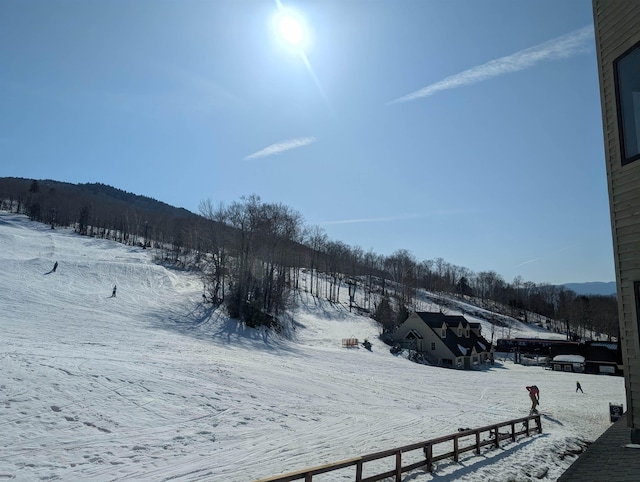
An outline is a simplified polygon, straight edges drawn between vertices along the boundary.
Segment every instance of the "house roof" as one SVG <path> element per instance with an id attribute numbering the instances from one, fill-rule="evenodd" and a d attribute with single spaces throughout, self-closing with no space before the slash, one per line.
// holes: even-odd
<path id="1" fill-rule="evenodd" d="M 457 315 L 447 315 L 437 312 L 415 312 L 424 323 L 432 329 L 445 344 L 455 357 L 470 356 L 475 348 L 476 353 L 489 351 L 492 344 L 481 336 L 476 335 L 473 330 L 470 330 L 469 337 L 463 336 L 459 338 L 453 329 L 461 327 L 464 328 L 470 328 L 474 325 L 470 323 L 463 316 Z M 441 336 L 441 328 L 445 322 L 447 325 L 446 335 L 443 339 Z"/>
<path id="2" fill-rule="evenodd" d="M 441 328 L 445 322 L 450 326 L 456 326 L 461 323 L 468 324 L 468 322 L 463 316 L 459 315 L 446 315 L 442 313 L 438 312 L 416 312 L 417 315 L 429 326 L 433 328 Z"/>
<path id="3" fill-rule="evenodd" d="M 617 342 L 595 341 L 590 341 L 585 343 L 587 344 L 585 345 L 592 347 L 603 347 L 608 349 L 614 351 L 618 349 L 618 344 Z"/>
<path id="4" fill-rule="evenodd" d="M 553 362 L 577 363 L 584 363 L 586 358 L 580 355 L 558 355 L 553 358 Z"/>
<path id="5" fill-rule="evenodd" d="M 614 349 L 610 349 L 608 346 L 602 345 L 591 344 L 586 346 L 582 353 L 588 361 L 593 361 L 616 362 L 618 359 L 618 352 Z"/>

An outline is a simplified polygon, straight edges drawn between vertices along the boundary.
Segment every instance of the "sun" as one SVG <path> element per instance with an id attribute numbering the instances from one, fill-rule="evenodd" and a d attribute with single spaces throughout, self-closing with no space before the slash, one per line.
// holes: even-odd
<path id="1" fill-rule="evenodd" d="M 275 17 L 274 28 L 276 35 L 284 45 L 293 50 L 301 52 L 306 50 L 309 45 L 309 30 L 306 25 L 302 16 L 294 11 L 287 9 L 281 7 Z"/>
<path id="2" fill-rule="evenodd" d="M 289 44 L 293 46 L 300 46 L 303 42 L 305 36 L 303 27 L 300 21 L 296 18 L 288 14 L 283 14 L 278 23 L 279 32 L 283 39 Z"/>

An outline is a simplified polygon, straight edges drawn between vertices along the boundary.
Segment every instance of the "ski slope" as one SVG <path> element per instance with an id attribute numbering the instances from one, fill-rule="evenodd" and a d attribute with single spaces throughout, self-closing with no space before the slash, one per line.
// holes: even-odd
<path id="1" fill-rule="evenodd" d="M 434 475 L 420 470 L 405 475 L 405 481 L 535 480 L 544 472 L 547 480 L 555 480 L 575 459 L 561 455 L 584 440 L 593 441 L 609 426 L 608 402 L 624 402 L 624 380 L 618 377 L 566 374 L 504 362 L 484 371 L 458 371 L 420 365 L 390 354 L 387 346 L 377 340 L 378 329 L 372 320 L 350 313 L 344 306 L 334 305 L 301 292 L 290 315 L 294 329 L 288 338 L 244 327 L 201 302 L 202 286 L 196 274 L 168 269 L 151 261 L 152 251 L 75 235 L 71 230 L 52 229 L 17 215 L 0 211 L 0 425 L 0 480 L 125 481 L 208 481 L 243 482 L 404 445 L 455 432 L 460 427 L 478 427 L 527 415 L 530 403 L 524 385 L 540 386 L 544 434 L 455 462 L 440 462 Z M 341 348 L 341 338 L 371 339 L 374 351 Z M 320 480 L 353 480 L 353 470 L 328 475 Z M 528 336 L 526 325 L 511 333 Z M 574 393 L 577 378 L 586 393 Z M 113 285 L 118 286 L 117 297 L 110 298 Z M 49 273 L 55 261 L 59 263 L 56 273 Z"/>

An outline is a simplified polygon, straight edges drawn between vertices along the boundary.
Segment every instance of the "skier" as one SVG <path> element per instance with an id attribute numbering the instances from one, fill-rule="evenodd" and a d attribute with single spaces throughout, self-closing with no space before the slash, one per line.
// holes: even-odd
<path id="1" fill-rule="evenodd" d="M 537 386 L 533 385 L 531 386 L 527 386 L 526 389 L 528 390 L 530 398 L 532 402 L 532 405 L 531 409 L 530 414 L 538 414 L 537 407 L 539 404 L 539 390 Z"/>
<path id="2" fill-rule="evenodd" d="M 58 262 L 56 261 L 54 264 L 52 271 L 52 272 L 56 272 L 56 270 L 58 266 Z"/>
<path id="3" fill-rule="evenodd" d="M 116 285 L 114 285 L 112 292 L 112 297 L 116 297 Z"/>
<path id="4" fill-rule="evenodd" d="M 577 381 L 576 384 L 576 392 L 577 394 L 578 390 L 582 393 L 584 393 L 582 389 L 581 385 L 579 381 Z"/>

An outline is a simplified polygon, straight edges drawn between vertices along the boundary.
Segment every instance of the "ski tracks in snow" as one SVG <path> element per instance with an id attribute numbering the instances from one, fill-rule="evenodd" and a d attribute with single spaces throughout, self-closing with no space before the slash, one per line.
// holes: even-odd
<path id="1" fill-rule="evenodd" d="M 477 427 L 521 416 L 530 404 L 524 386 L 532 381 L 542 388 L 543 405 L 561 424 L 543 421 L 543 435 L 456 463 L 443 463 L 438 466 L 437 480 L 530 480 L 532 461 L 547 469 L 549 480 L 571 463 L 553 456 L 596 437 L 608 426 L 607 409 L 598 393 L 608 393 L 612 402 L 624 400 L 624 383 L 612 377 L 593 377 L 583 384 L 590 391 L 576 403 L 573 376 L 513 365 L 480 371 L 458 371 L 419 365 L 389 354 L 388 347 L 378 340 L 378 328 L 371 319 L 352 314 L 341 304 L 332 304 L 304 294 L 299 297 L 299 307 L 290 313 L 294 342 L 260 330 L 252 330 L 201 304 L 202 287 L 197 277 L 185 272 L 173 272 L 150 262 L 150 251 L 83 237 L 61 229 L 53 231 L 17 216 L 0 213 L 0 289 L 4 300 L 0 316 L 3 337 L 0 349 L 0 424 L 0 476 L 20 480 L 218 480 L 242 482 L 404 445 L 455 432 L 458 427 Z M 341 338 L 371 339 L 374 351 L 341 348 Z M 420 471 L 405 475 L 412 482 L 432 481 L 433 475 Z M 60 262 L 57 272 L 44 276 L 56 259 Z M 114 283 L 118 285 L 117 298 L 109 298 Z M 391 467 L 381 462 L 380 472 Z"/>

